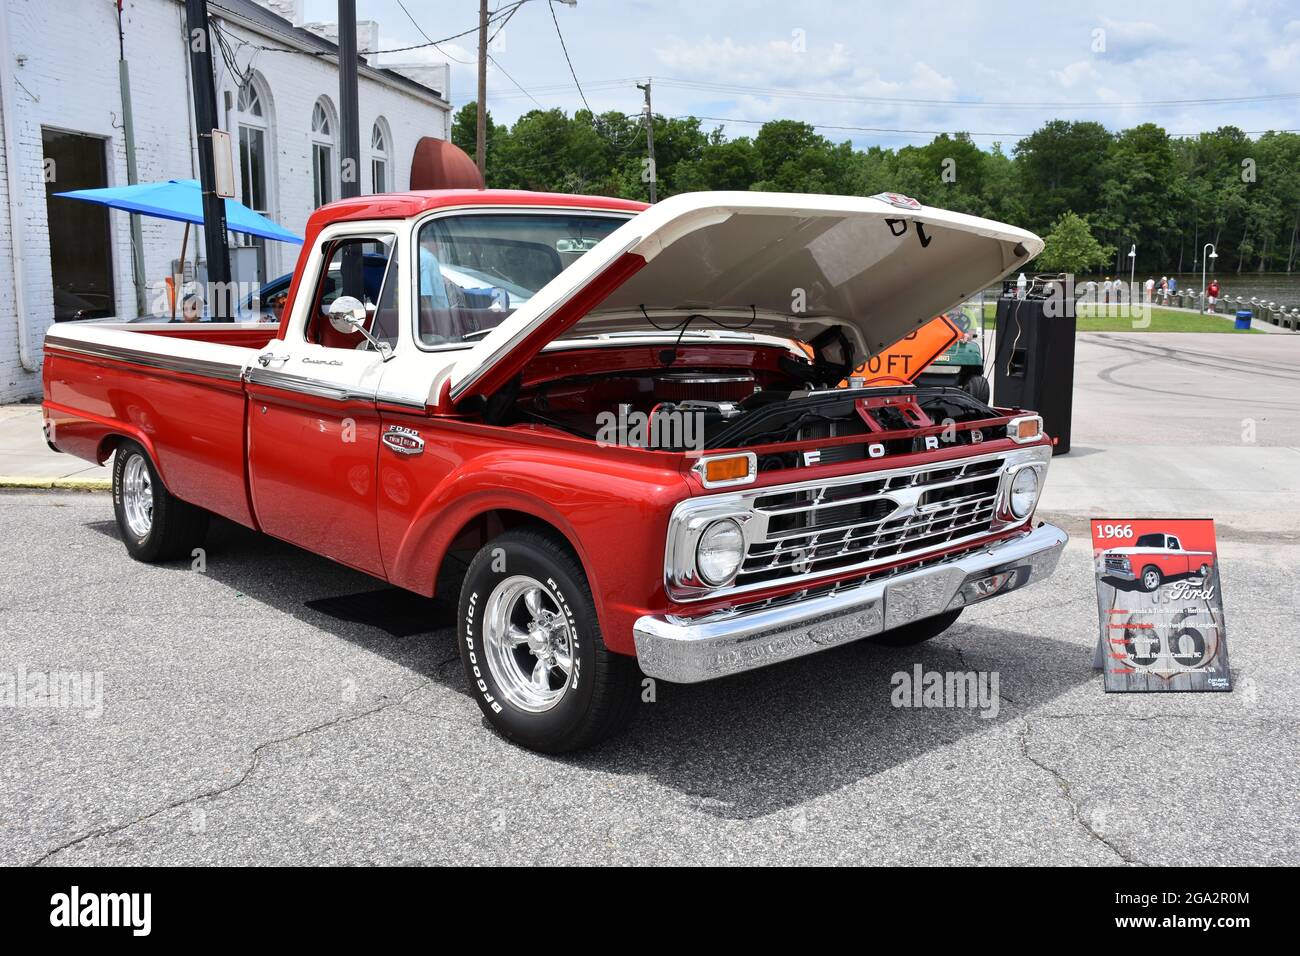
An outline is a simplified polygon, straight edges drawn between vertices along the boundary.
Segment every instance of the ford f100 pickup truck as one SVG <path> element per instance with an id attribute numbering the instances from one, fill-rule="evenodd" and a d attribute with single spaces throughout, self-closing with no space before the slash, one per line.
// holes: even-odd
<path id="1" fill-rule="evenodd" d="M 427 596 L 445 571 L 466 559 L 456 624 L 464 670 L 487 720 L 510 739 L 549 753 L 592 745 L 628 719 L 646 678 L 696 683 L 866 638 L 897 645 L 920 642 L 950 627 L 966 605 L 1010 592 L 1051 574 L 1066 538 L 1058 528 L 1032 521 L 1052 449 L 1033 411 L 992 407 L 960 389 L 937 387 L 845 388 L 851 369 L 993 281 L 1022 268 L 1043 246 L 1036 236 L 1011 226 L 923 206 L 897 194 L 869 197 L 695 192 L 651 205 L 609 198 L 496 191 L 442 191 L 368 196 L 329 204 L 311 216 L 280 324 L 57 325 L 45 337 L 44 406 L 48 438 L 56 449 L 100 463 L 113 456 L 113 508 L 129 554 L 143 561 L 189 559 L 213 513 Z"/>
<path id="2" fill-rule="evenodd" d="M 1190 551 L 1184 549 L 1178 536 L 1160 532 L 1139 535 L 1134 546 L 1109 549 L 1103 555 L 1105 576 L 1128 582 L 1136 581 L 1146 592 L 1154 592 L 1168 579 L 1195 575 L 1205 580 L 1213 567 L 1214 553 L 1207 551 Z"/>

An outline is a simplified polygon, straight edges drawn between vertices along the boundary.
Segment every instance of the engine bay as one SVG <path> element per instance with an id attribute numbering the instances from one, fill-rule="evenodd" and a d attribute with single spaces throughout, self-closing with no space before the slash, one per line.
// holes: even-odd
<path id="1" fill-rule="evenodd" d="M 950 426 L 999 418 L 995 410 L 959 388 L 898 386 L 878 388 L 842 388 L 811 383 L 773 368 L 699 367 L 666 367 L 554 378 L 517 391 L 507 415 L 515 422 L 546 426 L 598 442 L 673 451 L 753 448 L 761 471 L 878 457 L 936 447 L 935 442 L 966 444 L 1005 437 L 1005 424 L 959 429 Z M 796 442 L 800 447 L 780 448 Z"/>

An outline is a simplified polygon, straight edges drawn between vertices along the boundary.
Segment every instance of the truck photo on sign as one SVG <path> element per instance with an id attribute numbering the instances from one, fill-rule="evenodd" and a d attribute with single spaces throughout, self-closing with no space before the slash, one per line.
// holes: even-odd
<path id="1" fill-rule="evenodd" d="M 1106 692 L 1151 691 L 1231 691 L 1231 685 L 1213 519 L 1093 519 L 1091 526 L 1101 635 L 1095 665 L 1103 668 Z"/>

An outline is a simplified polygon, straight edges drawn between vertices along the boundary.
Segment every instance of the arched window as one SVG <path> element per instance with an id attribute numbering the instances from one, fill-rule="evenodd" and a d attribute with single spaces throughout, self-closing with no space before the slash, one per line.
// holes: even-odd
<path id="1" fill-rule="evenodd" d="M 273 153 L 273 109 L 268 87 L 260 74 L 254 72 L 237 91 L 235 121 L 239 151 L 239 165 L 241 196 L 243 204 L 274 220 L 272 190 L 274 177 L 271 164 Z M 264 240 L 238 233 L 240 243 L 258 247 L 258 268 L 260 281 L 266 278 L 266 244 Z"/>
<path id="2" fill-rule="evenodd" d="M 388 175 L 389 153 L 389 139 L 386 121 L 381 117 L 375 121 L 372 130 L 371 148 L 372 190 L 375 194 L 389 191 L 393 188 Z"/>
<path id="3" fill-rule="evenodd" d="M 322 96 L 315 103 L 312 116 L 311 131 L 314 202 L 317 207 L 332 201 L 334 197 L 334 154 L 335 144 L 334 137 L 337 124 L 332 106 L 327 98 Z"/>

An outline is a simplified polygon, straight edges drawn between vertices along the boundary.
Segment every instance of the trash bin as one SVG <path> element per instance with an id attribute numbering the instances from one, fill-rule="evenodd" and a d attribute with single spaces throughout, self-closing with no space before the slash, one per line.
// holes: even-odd
<path id="1" fill-rule="evenodd" d="M 1237 310 L 1236 315 L 1235 328 L 1239 330 L 1249 330 L 1251 327 L 1252 313 L 1250 310 Z"/>

